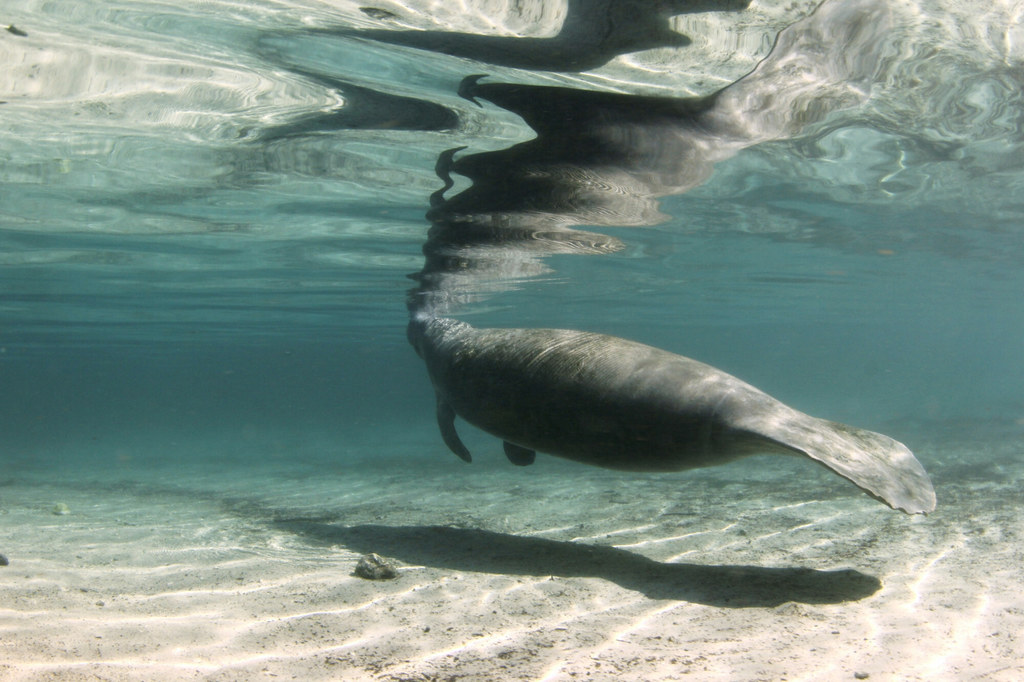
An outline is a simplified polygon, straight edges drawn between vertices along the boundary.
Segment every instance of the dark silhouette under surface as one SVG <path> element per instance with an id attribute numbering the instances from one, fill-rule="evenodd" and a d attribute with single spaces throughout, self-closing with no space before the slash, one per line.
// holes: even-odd
<path id="1" fill-rule="evenodd" d="M 260 55 L 285 70 L 340 96 L 342 104 L 328 111 L 316 111 L 301 115 L 289 122 L 263 129 L 258 138 L 263 142 L 306 135 L 330 133 L 342 130 L 395 130 L 450 131 L 457 129 L 460 122 L 458 114 L 445 106 L 418 98 L 388 93 L 339 78 L 331 74 L 293 64 L 270 42 L 259 42 L 258 49 Z"/>
<path id="2" fill-rule="evenodd" d="M 565 19 L 558 34 L 550 38 L 523 38 L 440 31 L 365 30 L 361 31 L 334 31 L 340 35 L 364 37 L 376 41 L 472 59 L 491 64 L 525 69 L 567 72 L 582 72 L 599 68 L 619 55 L 666 47 L 686 47 L 692 40 L 672 29 L 669 20 L 673 15 L 719 11 L 739 11 L 749 7 L 749 0 L 569 0 Z M 362 8 L 366 14 L 373 8 Z"/>
<path id="3" fill-rule="evenodd" d="M 386 93 L 371 88 L 321 76 L 317 81 L 341 95 L 344 104 L 332 110 L 302 115 L 287 123 L 267 128 L 261 132 L 260 141 L 267 142 L 284 138 L 315 134 L 331 133 L 340 130 L 392 130 L 453 131 L 459 126 L 459 114 L 439 104 L 409 97 Z"/>
<path id="4" fill-rule="evenodd" d="M 424 268 L 413 277 L 421 284 L 409 299 L 412 311 L 446 315 L 507 287 L 506 283 L 546 274 L 541 257 L 557 253 L 602 254 L 622 249 L 619 239 L 588 232 L 593 226 L 650 226 L 668 219 L 659 209 L 659 197 L 682 194 L 708 180 L 717 164 L 754 145 L 791 138 L 834 112 L 864 102 L 890 49 L 892 14 L 885 0 L 832 0 L 778 34 L 773 49 L 750 73 L 716 92 L 700 97 L 656 97 L 527 84 L 491 82 L 476 74 L 464 77 L 458 92 L 475 103 L 487 102 L 520 116 L 536 135 L 505 149 L 478 152 L 450 150 L 439 157 L 436 169 L 445 186 L 432 196 Z M 451 195 L 455 175 L 470 180 L 470 186 Z M 666 10 L 666 4 L 650 3 L 645 14 Z M 583 4 L 572 4 L 574 13 L 583 11 Z"/>

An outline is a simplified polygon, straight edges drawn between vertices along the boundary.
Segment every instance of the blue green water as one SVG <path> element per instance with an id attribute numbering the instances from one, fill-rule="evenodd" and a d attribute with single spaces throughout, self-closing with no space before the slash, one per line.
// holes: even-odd
<path id="1" fill-rule="evenodd" d="M 1020 675 L 1024 452 L 1024 26 L 1020 2 L 981 0 L 412 0 L 366 4 L 344 0 L 213 0 L 208 2 L 27 0 L 0 4 L 0 557 L 0 677 L 7 679 L 548 679 L 1017 679 Z M 405 337 L 410 312 L 453 316 L 479 327 L 566 327 L 623 336 L 712 364 L 813 415 L 881 432 L 907 444 L 932 478 L 939 505 L 928 516 L 897 513 L 806 459 L 758 456 L 719 467 L 661 475 L 606 470 L 540 455 L 531 467 L 511 466 L 498 439 L 456 422 L 475 460 L 465 465 L 442 442 L 428 371 Z M 367 551 L 398 563 L 399 579 L 369 583 L 352 572 Z"/>
<path id="2" fill-rule="evenodd" d="M 342 461 L 372 452 L 380 459 L 450 458 L 435 430 L 432 392 L 424 370 L 405 340 L 406 295 L 421 268 L 432 195 L 446 186 L 435 167 L 446 150 L 459 148 L 442 204 L 478 217 L 559 225 L 617 239 L 622 248 L 598 254 L 533 254 L 527 267 L 496 268 L 442 290 L 465 300 L 448 311 L 481 326 L 571 327 L 630 337 L 714 364 L 815 415 L 882 430 L 906 442 L 949 430 L 962 438 L 1020 439 L 1024 412 L 1024 229 L 1019 27 L 999 7 L 978 16 L 966 3 L 933 8 L 867 2 L 748 7 L 726 2 L 722 12 L 633 16 L 689 35 L 687 45 L 643 44 L 606 4 L 482 3 L 469 12 L 408 4 L 369 11 L 353 4 L 212 4 L 186 9 L 140 1 L 81 5 L 58 2 L 4 8 L 1 34 L 0 129 L 0 454 L 6 470 L 116 460 L 119 451 L 158 465 L 213 448 L 225 466 L 253 466 L 263 457 Z M 533 127 L 489 88 L 507 85 L 615 94 L 612 115 L 604 99 L 524 99 Z M 726 87 L 706 118 L 643 119 L 661 103 L 706 98 Z M 532 174 L 591 177 L 560 200 L 519 180 Z M 605 42 L 589 39 L 586 12 L 609 12 Z M 550 128 L 539 157 L 508 152 L 537 136 L 536 125 Z M 595 132 L 561 148 L 574 119 L 586 113 Z M 465 78 L 481 74 L 481 96 L 467 97 Z M 565 16 L 581 20 L 555 40 Z"/>

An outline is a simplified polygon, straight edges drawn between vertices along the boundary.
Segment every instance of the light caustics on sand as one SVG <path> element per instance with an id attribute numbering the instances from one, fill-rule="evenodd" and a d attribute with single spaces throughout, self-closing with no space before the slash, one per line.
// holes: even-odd
<path id="1" fill-rule="evenodd" d="M 599 658 L 602 652 L 609 650 L 622 643 L 628 643 L 630 635 L 640 632 L 644 628 L 666 614 L 678 610 L 686 605 L 677 602 L 644 610 L 642 614 L 634 616 L 626 625 L 607 633 L 599 644 L 586 647 L 583 652 L 590 658 Z M 558 679 L 569 663 L 566 659 L 556 661 L 550 666 L 537 678 L 538 682 Z M 625 670 L 620 670 L 619 673 L 625 673 Z"/>
<path id="2" fill-rule="evenodd" d="M 700 536 L 709 535 L 713 535 L 726 532 L 734 527 L 738 524 L 734 522 L 726 524 L 719 528 L 693 531 L 673 536 L 658 537 L 627 544 L 612 545 L 617 549 L 636 548 L 674 542 Z"/>
<path id="3" fill-rule="evenodd" d="M 60 626 L 93 633 L 91 638 L 99 647 L 125 629 L 147 631 L 164 628 L 165 641 L 150 643 L 144 652 L 128 656 L 108 655 L 76 655 L 74 660 L 19 660 L 19 668 L 38 670 L 63 670 L 96 667 L 127 668 L 157 674 L 163 670 L 227 670 L 263 662 L 308 660 L 312 657 L 335 654 L 395 636 L 393 631 L 367 628 L 354 637 L 322 646 L 290 646 L 276 650 L 265 650 L 257 654 L 239 654 L 249 647 L 236 645 L 241 640 L 297 622 L 327 618 L 341 618 L 388 601 L 399 600 L 418 591 L 424 585 L 416 584 L 396 593 L 389 593 L 361 603 L 334 609 L 288 613 L 283 615 L 269 614 L 256 618 L 225 613 L 224 602 L 200 602 L 206 606 L 178 614 L 134 615 L 65 615 Z M 207 597 L 234 598 L 256 590 L 196 590 L 179 593 L 166 593 L 149 597 L 188 597 L 191 603 Z M 53 612 L 19 612 L 13 614 L 26 626 L 45 616 L 49 621 Z M 175 628 L 189 625 L 189 646 L 179 645 Z M 278 587 L 285 587 L 295 579 L 279 581 Z M 135 597 L 134 601 L 141 603 L 147 599 Z M 210 604 L 222 604 L 213 611 Z"/>
<path id="4" fill-rule="evenodd" d="M 1000 598 L 994 590 L 989 576 L 970 575 L 955 564 L 965 560 L 970 540 L 961 528 L 947 529 L 944 537 L 933 538 L 935 549 L 924 556 L 909 558 L 904 570 L 893 571 L 884 590 L 906 598 L 896 598 L 887 612 L 872 610 L 865 614 L 866 635 L 863 642 L 878 652 L 889 651 L 894 637 L 893 630 L 913 630 L 915 643 L 927 640 L 942 643 L 941 647 L 912 647 L 902 652 L 901 664 L 918 671 L 918 675 L 940 677 L 960 668 L 971 658 L 974 646 L 987 636 L 998 635 L 995 615 L 1012 609 L 1005 597 Z M 976 669 L 977 680 L 1003 672 L 1022 669 L 1020 665 L 1007 665 L 1002 661 Z M 935 612 L 937 599 L 956 616 L 951 618 L 919 618 L 922 611 Z M 962 594 L 967 591 L 969 584 L 971 594 L 967 600 Z"/>
<path id="5" fill-rule="evenodd" d="M 520 646 L 526 635 L 567 631 L 577 626 L 581 621 L 601 617 L 615 617 L 615 612 L 633 608 L 633 603 L 617 603 L 590 610 L 582 609 L 577 605 L 565 612 L 553 614 L 539 622 L 533 622 L 525 627 L 504 629 L 487 636 L 476 637 L 450 647 L 424 652 L 406 666 L 413 667 L 420 663 L 428 663 L 470 651 L 486 650 L 504 643 Z M 627 632 L 642 624 L 643 619 L 638 623 L 634 618 L 623 632 Z M 532 582 L 542 584 L 546 579 Z M 611 635 L 610 639 L 615 639 L 618 635 Z M 667 609 L 659 609 L 659 612 Z"/>
<path id="6" fill-rule="evenodd" d="M 744 533 L 739 536 L 730 537 L 724 542 L 707 542 L 698 547 L 691 548 L 664 558 L 665 563 L 675 563 L 688 556 L 706 551 L 711 545 L 718 551 L 727 550 L 733 547 L 744 547 L 752 545 L 763 545 L 765 541 L 774 538 L 785 537 L 787 552 L 796 553 L 814 546 L 835 546 L 837 534 L 847 541 L 852 538 L 847 528 L 836 531 L 828 531 L 828 536 L 824 538 L 801 540 L 801 531 L 827 529 L 832 522 L 846 519 L 848 515 L 844 512 L 813 519 L 802 524 L 788 525 L 784 529 L 771 531 L 761 534 Z M 715 530 L 697 532 L 664 539 L 654 539 L 650 544 L 688 539 L 695 536 L 714 535 L 725 532 L 735 527 L 742 527 L 740 521 Z M 866 535 L 870 532 L 866 527 L 855 531 L 853 535 Z M 760 517 L 770 515 L 771 511 L 765 511 Z"/>
<path id="7" fill-rule="evenodd" d="M 182 672 L 189 671 L 225 672 L 235 668 L 242 668 L 261 663 L 295 661 L 305 661 L 312 658 L 341 653 L 373 641 L 379 637 L 368 636 L 355 638 L 344 643 L 320 647 L 289 648 L 275 651 L 267 651 L 257 654 L 238 654 L 230 646 L 230 639 L 209 646 L 211 653 L 206 655 L 197 652 L 196 648 L 183 649 L 158 656 L 99 656 L 94 659 L 81 657 L 73 661 L 26 661 L 18 663 L 18 667 L 25 670 L 50 671 L 58 674 L 62 671 L 81 669 L 92 669 L 99 667 L 141 672 L 151 675 L 172 671 Z"/>
<path id="8" fill-rule="evenodd" d="M 573 542 L 583 540 L 591 540 L 599 538 L 608 538 L 620 535 L 635 534 L 639 534 L 659 527 L 658 524 L 648 523 L 636 526 L 632 526 L 623 528 L 618 528 L 597 533 L 590 535 L 585 535 L 573 537 L 568 541 Z"/>
<path id="9" fill-rule="evenodd" d="M 794 533 L 798 532 L 804 529 L 813 528 L 824 526 L 837 519 L 843 518 L 844 514 L 838 513 L 808 521 L 805 523 L 789 527 L 783 530 L 779 530 L 764 534 L 751 537 L 750 540 L 754 542 L 783 534 Z"/>
<path id="10" fill-rule="evenodd" d="M 957 536 L 951 541 L 947 540 L 939 545 L 933 553 L 906 575 L 913 576 L 908 586 L 909 598 L 906 608 L 912 610 L 925 601 L 926 585 L 934 581 L 935 577 L 941 573 L 936 568 L 936 566 L 957 556 L 967 546 L 967 537 L 962 529 L 953 530 Z"/>

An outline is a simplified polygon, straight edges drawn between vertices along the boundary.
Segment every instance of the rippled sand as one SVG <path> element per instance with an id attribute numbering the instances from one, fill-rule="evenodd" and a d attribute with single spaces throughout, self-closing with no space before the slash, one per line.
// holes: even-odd
<path id="1" fill-rule="evenodd" d="M 532 468 L 513 468 L 490 451 L 469 467 L 451 457 L 383 458 L 377 465 L 321 470 L 284 465 L 239 476 L 240 469 L 75 473 L 23 473 L 0 483 L 1 550 L 11 563 L 0 569 L 0 676 L 5 680 L 248 680 L 270 678 L 370 680 L 641 679 L 843 680 L 866 674 L 873 680 L 1020 680 L 1024 604 L 1019 567 L 1024 564 L 1024 516 L 1018 500 L 1024 471 L 1020 449 L 934 445 L 922 457 L 935 479 L 940 508 L 928 517 L 894 513 L 828 473 L 796 459 L 758 458 L 723 468 L 669 476 L 618 474 L 542 458 Z M 401 566 L 397 580 L 373 582 L 352 575 L 357 558 L 375 551 Z M 57 503 L 66 504 L 70 514 L 54 514 Z"/>

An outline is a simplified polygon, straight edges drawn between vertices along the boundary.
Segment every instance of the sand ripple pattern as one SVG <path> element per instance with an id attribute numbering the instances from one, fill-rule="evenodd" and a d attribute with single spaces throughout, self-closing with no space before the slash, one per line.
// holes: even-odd
<path id="1" fill-rule="evenodd" d="M 1014 501 L 1024 477 L 1019 452 L 952 449 L 932 471 L 944 504 L 930 517 L 893 516 L 846 485 L 795 461 L 758 458 L 746 464 L 673 476 L 624 476 L 548 460 L 527 471 L 481 461 L 472 466 L 404 457 L 401 472 L 370 467 L 303 476 L 255 472 L 252 480 L 183 471 L 172 485 L 151 482 L 150 471 L 115 485 L 84 473 L 59 481 L 28 477 L 5 482 L 1 509 L 9 567 L 0 568 L 0 675 L 6 680 L 248 680 L 270 675 L 314 680 L 505 679 L 558 680 L 623 677 L 634 679 L 851 679 L 856 672 L 874 679 L 929 680 L 949 674 L 957 679 L 1016 680 L 1022 674 L 1017 637 L 1024 627 L 1024 606 L 1019 589 L 1024 519 Z M 351 575 L 358 555 L 376 550 L 400 563 L 399 579 L 372 583 Z M 69 505 L 68 516 L 50 513 L 56 499 Z"/>

